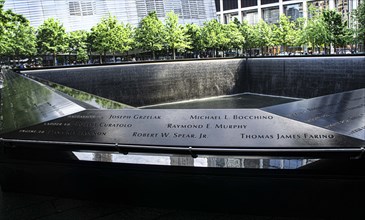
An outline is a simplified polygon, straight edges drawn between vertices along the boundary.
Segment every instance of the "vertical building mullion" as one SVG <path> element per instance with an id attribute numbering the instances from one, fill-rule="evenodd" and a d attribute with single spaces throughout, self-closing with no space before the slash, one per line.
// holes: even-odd
<path id="1" fill-rule="evenodd" d="M 257 0 L 257 5 L 258 9 L 257 7 L 258 12 L 258 16 L 259 20 L 264 18 L 262 16 L 262 15 L 261 0 Z"/>
<path id="2" fill-rule="evenodd" d="M 283 0 L 279 0 L 279 16 L 283 14 L 284 13 L 283 4 Z"/>
<path id="3" fill-rule="evenodd" d="M 307 18 L 308 16 L 308 4 L 306 0 L 304 0 L 303 2 L 302 0 L 303 14 L 303 18 Z"/>
<path id="4" fill-rule="evenodd" d="M 220 17 L 220 23 L 222 23 L 223 25 L 224 21 L 224 15 L 223 10 L 224 12 L 223 4 L 223 0 L 220 0 L 220 7 L 221 11 L 219 12 L 221 12 Z"/>
<path id="5" fill-rule="evenodd" d="M 329 8 L 330 10 L 335 9 L 335 0 L 329 0 Z"/>
<path id="6" fill-rule="evenodd" d="M 242 11 L 241 0 L 237 0 L 238 2 L 238 19 L 242 24 Z"/>

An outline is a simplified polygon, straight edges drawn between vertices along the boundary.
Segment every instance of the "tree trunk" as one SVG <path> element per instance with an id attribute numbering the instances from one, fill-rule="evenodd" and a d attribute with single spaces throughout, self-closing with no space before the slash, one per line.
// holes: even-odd
<path id="1" fill-rule="evenodd" d="M 16 67 L 16 58 L 14 54 L 13 59 L 13 66 Z"/>
<path id="2" fill-rule="evenodd" d="M 114 63 L 116 63 L 115 56 L 115 52 L 113 52 L 113 57 Z"/>
<path id="3" fill-rule="evenodd" d="M 173 58 L 174 61 L 176 58 L 176 53 L 175 48 L 172 48 Z"/>
<path id="4" fill-rule="evenodd" d="M 53 54 L 53 60 L 54 66 L 57 66 L 57 59 L 55 51 Z"/>
<path id="5" fill-rule="evenodd" d="M 102 64 L 102 54 L 100 52 L 99 57 L 99 63 Z"/>
<path id="6" fill-rule="evenodd" d="M 155 59 L 155 51 L 152 51 L 153 59 L 154 61 Z"/>

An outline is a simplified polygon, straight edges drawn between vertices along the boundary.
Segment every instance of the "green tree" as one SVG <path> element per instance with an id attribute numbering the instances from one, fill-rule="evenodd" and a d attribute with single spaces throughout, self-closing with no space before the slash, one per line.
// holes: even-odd
<path id="1" fill-rule="evenodd" d="M 132 49 L 135 45 L 136 44 L 135 39 L 135 29 L 128 23 L 124 25 L 124 24 L 121 25 L 122 31 L 119 32 L 119 41 L 118 51 L 121 53 L 123 53 L 127 52 Z"/>
<path id="2" fill-rule="evenodd" d="M 257 46 L 256 45 L 256 44 L 258 36 L 253 25 L 249 25 L 247 21 L 243 21 L 240 26 L 239 29 L 240 32 L 244 39 L 244 43 L 242 45 L 243 49 L 246 54 L 249 49 L 249 53 L 251 56 L 251 49 Z"/>
<path id="3" fill-rule="evenodd" d="M 76 58 L 77 62 L 87 62 L 88 58 L 86 50 L 87 50 L 87 40 L 88 34 L 86 31 L 82 30 L 78 30 L 76 31 L 70 32 L 69 31 L 67 41 L 68 39 L 68 47 L 69 53 L 73 53 L 76 54 Z"/>
<path id="4" fill-rule="evenodd" d="M 14 21 L 11 29 L 9 28 L 7 32 L 8 46 L 8 54 L 12 56 L 15 63 L 15 60 L 19 60 L 23 56 L 32 56 L 36 54 L 36 42 L 35 31 L 33 27 L 31 27 L 28 21 L 25 22 L 17 20 L 19 21 Z"/>
<path id="5" fill-rule="evenodd" d="M 104 56 L 109 48 L 108 43 L 105 39 L 107 39 L 107 30 L 108 30 L 105 19 L 103 17 L 101 22 L 91 28 L 91 30 L 90 34 L 88 38 L 89 46 L 89 50 L 95 52 L 99 54 L 99 61 L 101 65 L 103 63 L 102 56 L 104 53 Z"/>
<path id="6" fill-rule="evenodd" d="M 277 27 L 276 29 L 275 27 L 275 34 L 277 41 L 278 44 L 282 46 L 285 52 L 288 52 L 288 46 L 294 46 L 295 44 L 296 39 L 295 26 L 294 22 L 291 22 L 289 18 L 285 15 L 284 14 L 280 16 L 279 23 Z"/>
<path id="7" fill-rule="evenodd" d="M 133 27 L 129 24 L 125 24 L 117 22 L 113 29 L 111 29 L 109 34 L 111 46 L 110 50 L 113 55 L 113 59 L 115 63 L 115 52 L 120 53 L 122 54 L 131 50 L 133 45 L 134 45 L 134 31 Z"/>
<path id="8" fill-rule="evenodd" d="M 133 36 L 133 28 L 129 25 L 125 25 L 119 22 L 115 16 L 110 15 L 107 17 L 103 17 L 99 23 L 93 27 L 92 27 L 89 39 L 91 46 L 92 50 L 100 54 L 100 63 L 102 63 L 102 54 L 105 58 L 107 52 L 113 53 L 114 58 L 115 62 L 115 52 L 123 53 L 131 49 L 131 46 L 133 42 L 132 34 Z"/>
<path id="9" fill-rule="evenodd" d="M 29 25 L 29 21 L 21 15 L 14 13 L 10 10 L 4 11 L 3 9 L 4 1 L 0 0 L 0 55 L 12 56 L 13 60 L 18 59 L 22 56 L 27 56 L 35 54 L 35 42 L 34 29 Z"/>
<path id="10" fill-rule="evenodd" d="M 334 10 L 324 10 L 322 13 L 322 17 L 325 25 L 326 31 L 328 34 L 328 39 L 329 41 L 325 43 L 328 44 L 332 44 L 335 49 L 339 46 L 342 46 L 348 43 L 349 30 L 348 30 L 347 26 L 347 22 L 342 22 L 342 17 L 340 13 Z"/>
<path id="11" fill-rule="evenodd" d="M 165 38 L 167 47 L 172 50 L 172 56 L 175 61 L 176 55 L 176 50 L 181 51 L 185 50 L 186 48 L 190 48 L 190 42 L 187 33 L 187 31 L 184 26 L 180 25 L 178 22 L 179 18 L 179 16 L 172 11 L 168 13 L 165 21 L 166 39 Z"/>
<path id="12" fill-rule="evenodd" d="M 50 19 L 45 20 L 43 24 L 39 26 L 36 34 L 37 38 L 38 53 L 42 54 L 51 53 L 53 56 L 54 65 L 57 65 L 57 55 L 62 52 L 65 52 L 67 49 L 67 37 L 65 29 L 62 24 L 58 21 L 52 18 L 48 18 Z"/>
<path id="13" fill-rule="evenodd" d="M 156 58 L 155 53 L 155 52 L 160 50 L 163 48 L 164 42 L 165 33 L 163 24 L 158 18 L 156 12 L 152 12 L 142 19 L 136 31 L 136 36 L 135 38 L 137 43 L 137 47 L 147 51 L 152 51 L 153 57 L 154 60 Z"/>
<path id="14" fill-rule="evenodd" d="M 323 46 L 330 41 L 330 33 L 329 33 L 323 18 L 323 13 L 312 6 L 309 9 L 310 13 L 310 17 L 307 22 L 302 32 L 302 34 L 300 38 L 300 41 L 304 44 L 310 45 L 312 48 L 312 52 L 316 49 L 320 52 L 320 47 Z"/>
<path id="15" fill-rule="evenodd" d="M 237 18 L 234 21 L 225 26 L 226 31 L 225 34 L 226 34 L 225 39 L 227 39 L 228 45 L 228 49 L 235 49 L 237 54 L 238 54 L 238 49 L 242 47 L 245 42 L 245 38 L 241 32 L 240 29 L 241 24 L 240 23 Z"/>
<path id="16" fill-rule="evenodd" d="M 295 39 L 293 43 L 295 44 L 292 46 L 302 46 L 306 43 L 304 43 L 302 37 L 305 26 L 305 24 L 306 20 L 303 18 L 299 18 L 294 21 L 294 39 Z"/>
<path id="17" fill-rule="evenodd" d="M 212 49 L 213 51 L 213 56 L 215 56 L 218 49 L 222 48 L 227 44 L 226 33 L 225 33 L 223 25 L 219 23 L 216 19 L 212 19 L 211 21 L 205 22 L 203 28 L 202 32 L 202 36 L 204 43 L 204 47 L 208 49 Z"/>
<path id="18" fill-rule="evenodd" d="M 275 33 L 273 29 L 276 27 L 272 25 L 269 25 L 264 21 L 261 19 L 258 24 L 255 25 L 255 32 L 257 33 L 254 33 L 256 42 L 255 43 L 257 47 L 261 48 L 262 54 L 266 53 L 264 51 L 265 46 L 267 48 L 272 47 L 278 44 L 275 37 L 274 33 Z"/>
<path id="19" fill-rule="evenodd" d="M 355 10 L 353 14 L 354 20 L 354 29 L 355 37 L 357 42 L 362 42 L 363 47 L 363 51 L 365 51 L 365 3 L 363 0 L 359 5 L 357 9 Z"/>
<path id="20" fill-rule="evenodd" d="M 190 43 L 190 48 L 187 49 L 191 49 L 194 53 L 194 55 L 196 55 L 201 52 L 204 48 L 204 43 L 202 37 L 202 28 L 195 24 L 186 24 L 187 34 L 187 35 L 189 38 L 191 45 Z"/>

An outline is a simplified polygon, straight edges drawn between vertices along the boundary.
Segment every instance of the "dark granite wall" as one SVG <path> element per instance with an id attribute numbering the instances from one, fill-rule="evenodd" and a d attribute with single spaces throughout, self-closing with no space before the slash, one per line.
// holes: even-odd
<path id="1" fill-rule="evenodd" d="M 246 90 L 252 92 L 257 93 L 304 98 L 310 98 L 330 94 L 356 89 L 365 87 L 365 57 L 325 57 L 281 58 L 275 58 L 271 59 L 263 58 L 250 59 L 248 62 L 248 67 L 246 71 L 248 72 L 248 82 Z"/>
<path id="2" fill-rule="evenodd" d="M 237 59 L 231 59 L 229 60 L 193 61 L 148 63 L 108 66 L 77 68 L 67 68 L 37 71 L 29 71 L 28 74 L 93 94 L 134 106 L 139 106 L 206 97 L 239 93 L 243 92 L 243 87 L 239 86 L 239 77 L 242 72 L 243 60 Z"/>
<path id="3" fill-rule="evenodd" d="M 258 58 L 248 59 L 246 64 L 246 59 L 227 59 L 147 63 L 75 68 L 52 69 L 37 71 L 27 71 L 29 74 L 64 85 L 111 99 L 134 106 L 139 106 L 198 98 L 247 92 L 303 98 L 308 98 L 356 89 L 365 87 L 365 57 L 314 57 Z"/>

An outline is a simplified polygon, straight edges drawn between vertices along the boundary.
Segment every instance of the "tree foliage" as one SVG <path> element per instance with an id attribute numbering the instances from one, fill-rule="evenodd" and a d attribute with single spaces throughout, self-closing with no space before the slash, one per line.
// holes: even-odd
<path id="1" fill-rule="evenodd" d="M 165 35 L 164 26 L 162 22 L 158 19 L 156 12 L 152 12 L 142 19 L 136 31 L 136 37 L 137 47 L 147 51 L 152 51 L 153 55 L 153 59 L 155 59 L 155 52 L 160 50 L 162 49 L 164 45 Z"/>
<path id="2" fill-rule="evenodd" d="M 294 22 L 290 21 L 289 17 L 285 16 L 286 15 L 281 15 L 279 21 L 279 23 L 276 29 L 275 30 L 275 35 L 277 42 L 277 44 L 283 46 L 285 52 L 288 52 L 288 46 L 292 46 L 296 44 L 296 35 L 295 26 Z"/>
<path id="3" fill-rule="evenodd" d="M 336 48 L 339 46 L 343 46 L 348 43 L 348 39 L 351 34 L 347 27 L 347 22 L 344 22 L 340 13 L 334 10 L 325 10 L 322 12 L 322 16 L 326 29 L 327 34 L 328 32 L 328 42 L 325 43 L 329 43 L 333 44 L 334 48 Z"/>
<path id="4" fill-rule="evenodd" d="M 318 49 L 318 52 L 320 52 L 320 47 L 324 45 L 327 41 L 328 43 L 330 38 L 326 24 L 324 21 L 322 12 L 313 7 L 309 7 L 311 17 L 312 18 L 308 19 L 307 23 L 304 28 L 302 33 L 301 40 L 304 44 L 308 44 L 310 46 L 314 49 Z"/>
<path id="5" fill-rule="evenodd" d="M 133 49 L 138 49 L 143 52 L 151 52 L 155 60 L 155 52 L 164 49 L 171 52 L 175 60 L 176 51 L 187 51 L 196 55 L 202 53 L 216 55 L 223 50 L 223 57 L 226 51 L 243 49 L 244 53 L 261 50 L 263 55 L 273 49 L 289 52 L 290 48 L 311 47 L 313 51 L 326 51 L 331 45 L 335 48 L 361 44 L 365 45 L 365 3 L 361 2 L 359 6 L 353 13 L 354 22 L 349 29 L 347 23 L 343 21 L 340 13 L 333 10 L 324 10 L 310 6 L 308 18 L 299 18 L 294 21 L 282 14 L 277 24 L 269 24 L 262 20 L 255 25 L 251 25 L 244 21 L 240 23 L 237 19 L 227 24 L 221 24 L 215 19 L 205 22 L 202 27 L 195 24 L 180 25 L 178 19 L 178 15 L 173 12 L 168 13 L 163 23 L 157 16 L 156 12 L 152 12 L 140 21 L 139 25 L 136 29 L 130 25 L 119 22 L 115 16 L 110 15 L 105 17 L 89 31 L 76 31 L 68 33 L 60 22 L 52 18 L 48 19 L 35 31 L 30 25 L 26 18 L 9 10 L 4 10 L 4 0 L 0 0 L 0 55 L 7 58 L 12 57 L 16 60 L 25 57 L 33 56 L 36 52 L 43 55 L 52 54 L 54 58 L 54 63 L 57 64 L 56 60 L 57 54 L 67 52 L 71 55 L 76 55 L 77 62 L 86 62 L 91 54 L 96 53 L 100 55 L 100 62 L 102 62 L 102 56 L 113 54 L 115 62 L 115 55 L 127 53 Z"/>
<path id="6" fill-rule="evenodd" d="M 212 49 L 213 51 L 213 56 L 215 56 L 216 52 L 217 49 L 222 48 L 227 43 L 226 34 L 223 29 L 223 25 L 219 23 L 216 19 L 212 19 L 211 21 L 205 22 L 202 31 L 202 39 L 203 37 L 204 47 L 207 49 Z"/>
<path id="7" fill-rule="evenodd" d="M 172 50 L 173 55 L 173 59 L 175 59 L 176 55 L 176 50 L 180 51 L 184 51 L 186 48 L 190 48 L 191 41 L 190 43 L 189 38 L 188 34 L 187 36 L 187 31 L 185 27 L 179 24 L 178 23 L 178 15 L 177 15 L 172 11 L 168 13 L 167 12 L 167 17 L 165 21 L 165 27 L 166 39 L 165 37 L 167 47 Z"/>
<path id="8" fill-rule="evenodd" d="M 361 42 L 363 45 L 363 49 L 365 52 L 365 2 L 363 1 L 362 1 L 354 12 L 353 16 L 355 21 L 354 24 L 354 31 L 355 37 L 357 42 Z"/>
<path id="9" fill-rule="evenodd" d="M 59 21 L 52 18 L 48 18 L 50 19 L 45 20 L 43 24 L 39 26 L 36 34 L 37 38 L 38 53 L 41 54 L 45 54 L 49 53 L 53 54 L 54 60 L 54 64 L 57 65 L 57 61 L 56 57 L 58 53 L 65 52 L 67 49 L 67 37 L 65 29 L 61 23 Z"/>
<path id="10" fill-rule="evenodd" d="M 8 36 L 8 42 L 9 46 L 8 53 L 14 57 L 16 59 L 20 59 L 21 56 L 32 56 L 36 54 L 36 41 L 35 32 L 34 28 L 29 25 L 29 22 L 24 22 L 16 21 L 18 22 L 13 22 L 13 26 L 11 31 L 7 32 Z"/>
<path id="11" fill-rule="evenodd" d="M 199 26 L 195 24 L 187 24 L 186 26 L 187 32 L 190 42 L 190 47 L 186 49 L 189 49 L 195 53 L 196 54 L 201 51 L 204 50 L 204 44 L 202 36 L 202 28 Z"/>
<path id="12" fill-rule="evenodd" d="M 243 21 L 240 26 L 239 29 L 240 32 L 244 39 L 244 41 L 242 45 L 242 47 L 246 54 L 247 50 L 251 51 L 252 48 L 256 47 L 257 37 L 258 37 L 255 32 L 254 28 L 251 24 L 250 26 L 247 21 Z"/>
<path id="13" fill-rule="evenodd" d="M 82 30 L 78 30 L 78 31 L 69 32 L 68 35 L 67 42 L 68 40 L 68 52 L 76 54 L 77 57 L 76 58 L 77 62 L 87 62 L 88 58 L 87 53 L 87 42 L 88 34 L 87 32 Z"/>
<path id="14" fill-rule="evenodd" d="M 225 26 L 225 32 L 226 36 L 225 37 L 227 40 L 227 49 L 233 49 L 237 50 L 240 48 L 242 48 L 242 46 L 245 42 L 245 38 L 242 33 L 241 34 L 240 27 L 241 25 L 237 19 L 236 18 L 234 22 L 230 22 L 229 24 Z"/>
<path id="15" fill-rule="evenodd" d="M 273 46 L 277 45 L 277 42 L 274 33 L 275 35 L 274 29 L 273 31 L 274 26 L 272 25 L 267 24 L 266 22 L 261 19 L 257 25 L 255 25 L 255 30 L 256 34 L 255 39 L 256 40 L 255 45 L 263 50 L 264 47 L 273 47 Z"/>
<path id="16" fill-rule="evenodd" d="M 28 20 L 24 16 L 13 13 L 11 10 L 4 11 L 3 8 L 4 1 L 0 1 L 0 55 L 7 55 L 13 57 L 13 60 L 20 59 L 21 56 L 31 56 L 36 53 L 35 36 L 35 31 L 30 25 Z"/>
<path id="17" fill-rule="evenodd" d="M 133 40 L 133 28 L 129 25 L 125 25 L 119 22 L 115 16 L 110 15 L 107 17 L 103 17 L 100 22 L 91 29 L 90 38 L 91 46 L 92 50 L 102 55 L 102 54 L 106 55 L 107 52 L 114 54 L 117 52 L 124 53 L 132 48 Z M 100 57 L 100 63 L 102 63 L 102 59 Z"/>

